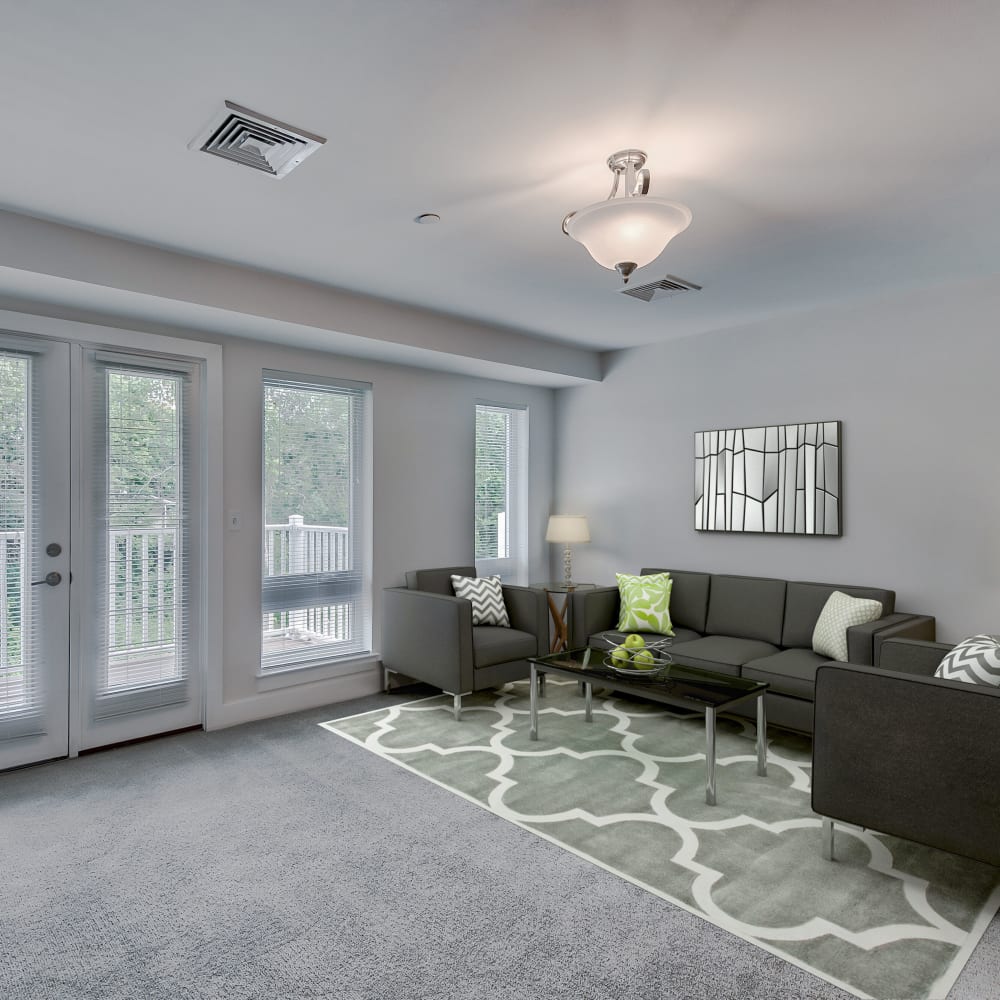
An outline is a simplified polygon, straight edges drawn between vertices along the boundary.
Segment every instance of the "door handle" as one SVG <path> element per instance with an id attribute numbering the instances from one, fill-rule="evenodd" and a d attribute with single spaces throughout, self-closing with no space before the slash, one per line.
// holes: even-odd
<path id="1" fill-rule="evenodd" d="M 54 587 L 61 583 L 62 577 L 60 573 L 55 571 L 51 571 L 41 580 L 31 582 L 31 586 L 36 586 L 44 584 L 49 586 Z"/>

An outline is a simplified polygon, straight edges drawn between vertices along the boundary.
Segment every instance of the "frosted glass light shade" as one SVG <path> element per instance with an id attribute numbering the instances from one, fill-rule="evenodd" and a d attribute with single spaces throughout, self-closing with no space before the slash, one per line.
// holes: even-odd
<path id="1" fill-rule="evenodd" d="M 549 518 L 545 540 L 549 542 L 572 543 L 582 543 L 591 542 L 587 518 L 582 515 L 565 514 L 567 515 L 553 515 Z"/>
<path id="2" fill-rule="evenodd" d="M 686 206 L 651 196 L 635 196 L 624 198 L 614 198 L 587 206 L 579 210 L 566 221 L 566 230 L 569 236 L 583 245 L 597 263 L 613 271 L 621 263 L 632 263 L 641 268 L 659 256 L 671 240 L 690 225 L 692 214 Z"/>

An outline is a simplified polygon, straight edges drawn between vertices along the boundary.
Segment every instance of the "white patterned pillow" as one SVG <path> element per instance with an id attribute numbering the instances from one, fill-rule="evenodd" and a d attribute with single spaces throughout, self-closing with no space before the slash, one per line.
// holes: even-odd
<path id="1" fill-rule="evenodd" d="M 848 648 L 847 629 L 853 626 L 864 624 L 877 620 L 882 616 L 882 603 L 876 600 L 852 597 L 839 591 L 832 591 L 817 621 L 813 635 L 813 651 L 837 661 L 844 662 L 848 661 Z"/>
<path id="2" fill-rule="evenodd" d="M 982 684 L 1000 687 L 1000 637 L 982 634 L 964 640 L 945 655 L 935 672 L 934 677 L 976 684 Z"/>
<path id="3" fill-rule="evenodd" d="M 500 576 L 493 576 L 484 578 L 464 577 L 452 574 L 451 581 L 456 597 L 468 599 L 472 605 L 472 625 L 489 625 L 510 628 L 509 616 L 504 602 Z"/>

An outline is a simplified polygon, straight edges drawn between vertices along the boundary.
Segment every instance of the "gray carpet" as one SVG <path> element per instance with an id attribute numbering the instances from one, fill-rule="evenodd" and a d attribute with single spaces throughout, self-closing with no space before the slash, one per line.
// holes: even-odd
<path id="1" fill-rule="evenodd" d="M 0 776 L 0 996 L 7 1000 L 125 998 L 333 998 L 597 1000 L 616 998 L 745 998 L 831 1000 L 848 994 L 344 740 L 332 739 L 316 723 L 424 694 L 416 689 L 208 734 L 189 733 Z M 1000 922 L 994 921 L 951 994 L 951 1000 L 1000 999 Z"/>

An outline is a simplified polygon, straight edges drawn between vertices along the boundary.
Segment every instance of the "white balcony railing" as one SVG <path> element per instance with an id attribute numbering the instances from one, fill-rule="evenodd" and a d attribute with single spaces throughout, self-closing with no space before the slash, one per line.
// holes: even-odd
<path id="1" fill-rule="evenodd" d="M 0 711 L 16 710 L 24 707 L 27 694 L 22 663 L 22 632 L 27 623 L 23 619 L 25 609 L 22 598 L 29 583 L 23 543 L 23 531 L 0 531 L 0 565 L 3 575 L 0 585 Z"/>
<path id="2" fill-rule="evenodd" d="M 264 577 L 342 571 L 349 568 L 349 541 L 347 527 L 305 525 L 302 515 L 290 515 L 287 524 L 265 524 L 264 559 Z M 347 639 L 351 633 L 351 602 L 296 610 L 268 612 L 264 616 L 264 642 L 273 645 L 284 639 L 297 643 L 326 642 Z"/>
<path id="3" fill-rule="evenodd" d="M 180 591 L 176 584 L 177 561 L 176 532 L 174 528 L 121 528 L 108 531 L 108 683 L 110 688 L 134 678 L 137 665 L 145 660 L 152 671 L 148 680 L 168 680 L 174 655 L 175 623 L 180 621 Z M 0 531 L 0 565 L 4 574 L 0 584 L 0 709 L 15 704 L 23 695 L 23 638 L 28 624 L 23 617 L 30 607 L 24 531 Z M 287 524 L 265 525 L 263 561 L 265 577 L 330 572 L 349 568 L 348 530 L 344 527 L 306 525 L 301 515 L 291 515 Z M 333 641 L 350 636 L 350 603 L 267 614 L 264 626 L 264 642 Z"/>

